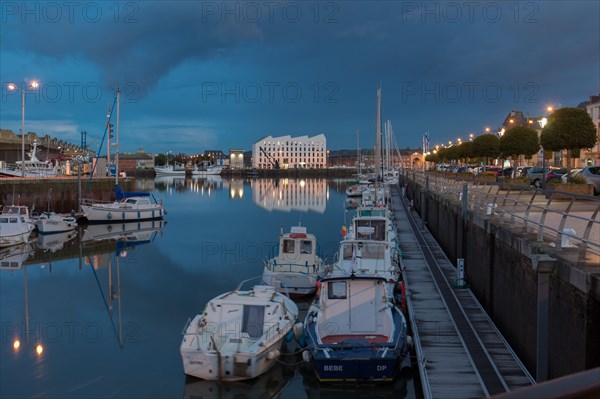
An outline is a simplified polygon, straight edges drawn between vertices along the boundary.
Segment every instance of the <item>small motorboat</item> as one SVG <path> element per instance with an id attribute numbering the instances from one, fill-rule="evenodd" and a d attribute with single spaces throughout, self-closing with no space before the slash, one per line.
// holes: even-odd
<path id="1" fill-rule="evenodd" d="M 58 214 L 54 212 L 43 212 L 36 221 L 35 224 L 40 234 L 46 234 L 59 233 L 74 230 L 77 226 L 77 222 L 75 217 L 70 215 L 64 215 Z"/>
<path id="2" fill-rule="evenodd" d="M 412 340 L 407 334 L 407 321 L 394 300 L 391 284 L 384 278 L 349 274 L 337 269 L 321 281 L 320 292 L 309 310 L 305 321 L 301 344 L 306 345 L 303 355 L 304 360 L 312 363 L 318 379 L 322 382 L 389 382 L 394 379 L 402 367 L 410 365 L 409 351 Z"/>
<path id="3" fill-rule="evenodd" d="M 204 310 L 186 324 L 180 349 L 185 374 L 207 380 L 236 381 L 254 378 L 264 373 L 276 363 L 285 339 L 291 332 L 298 315 L 298 308 L 290 298 L 275 291 L 274 286 L 256 285 L 248 290 L 240 290 L 245 281 L 234 290 L 220 295 L 209 301 Z"/>
<path id="4" fill-rule="evenodd" d="M 268 285 L 276 286 L 279 291 L 292 295 L 311 295 L 316 292 L 319 275 L 324 272 L 324 266 L 323 261 L 316 253 L 317 248 L 316 241 L 316 237 L 312 234 L 308 234 L 305 226 L 292 226 L 290 233 L 283 234 L 283 229 L 280 236 L 277 256 L 275 256 L 265 261 L 265 266 L 263 272 L 263 282 Z"/>

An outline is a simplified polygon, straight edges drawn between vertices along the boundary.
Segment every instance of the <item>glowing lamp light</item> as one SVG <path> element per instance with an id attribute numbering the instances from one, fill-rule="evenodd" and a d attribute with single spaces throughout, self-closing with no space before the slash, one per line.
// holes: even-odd
<path id="1" fill-rule="evenodd" d="M 36 347 L 36 352 L 39 356 L 40 355 L 42 354 L 44 349 L 42 345 L 40 344 L 39 343 Z"/>
<path id="2" fill-rule="evenodd" d="M 490 132 L 490 128 L 488 127 L 485 128 L 486 133 L 489 133 Z"/>
<path id="3" fill-rule="evenodd" d="M 16 339 L 13 344 L 13 348 L 16 350 L 18 350 L 19 349 L 21 345 L 20 340 Z"/>
<path id="4" fill-rule="evenodd" d="M 553 107 L 552 106 L 548 106 L 547 108 L 547 112 L 552 112 L 553 111 Z"/>
<path id="5" fill-rule="evenodd" d="M 36 89 L 39 87 L 39 82 L 37 81 L 31 81 L 29 85 L 31 88 Z"/>
<path id="6" fill-rule="evenodd" d="M 16 84 L 12 83 L 9 83 L 7 86 L 7 87 L 9 91 L 13 91 L 17 90 L 17 88 Z"/>

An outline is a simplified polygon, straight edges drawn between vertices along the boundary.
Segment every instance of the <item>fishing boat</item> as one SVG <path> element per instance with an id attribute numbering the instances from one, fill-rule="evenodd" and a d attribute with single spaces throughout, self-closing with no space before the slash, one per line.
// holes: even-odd
<path id="1" fill-rule="evenodd" d="M 193 176 L 203 176 L 216 175 L 220 175 L 223 169 L 223 166 L 219 165 L 206 165 L 204 166 L 196 165 L 192 171 L 193 172 L 191 172 Z"/>
<path id="2" fill-rule="evenodd" d="M 276 256 L 266 260 L 263 272 L 263 282 L 268 285 L 275 286 L 282 292 L 288 293 L 290 295 L 313 295 L 316 291 L 319 274 L 324 272 L 324 266 L 323 261 L 317 254 L 316 237 L 312 234 L 308 234 L 305 226 L 292 226 L 290 232 L 284 234 L 282 229 L 279 240 L 278 253 Z"/>
<path id="3" fill-rule="evenodd" d="M 349 382 L 358 383 L 389 382 L 393 380 L 401 368 L 410 365 L 409 351 L 412 340 L 407 334 L 407 325 L 405 317 L 396 304 L 389 284 L 386 278 L 360 275 L 337 270 L 321 281 L 319 294 L 309 309 L 303 328 L 302 342 L 308 348 L 303 351 L 303 359 L 312 364 L 318 379 L 322 382 Z"/>
<path id="4" fill-rule="evenodd" d="M 40 144 L 37 140 L 32 143 L 32 149 L 28 152 L 29 160 L 18 161 L 13 164 L 5 164 L 5 166 L 0 169 L 0 174 L 17 177 L 25 176 L 26 177 L 36 177 L 41 178 L 53 176 L 58 176 L 58 163 L 54 163 L 50 161 L 42 161 L 37 158 L 36 153 L 40 150 L 36 147 Z"/>
<path id="5" fill-rule="evenodd" d="M 173 165 L 154 166 L 154 169 L 156 173 L 156 176 L 185 176 L 186 173 L 184 165 L 180 163 L 175 161 Z"/>
<path id="6" fill-rule="evenodd" d="M 77 222 L 75 217 L 71 215 L 64 215 L 58 214 L 54 212 L 43 212 L 35 222 L 36 226 L 40 234 L 46 234 L 59 233 L 74 230 L 77 226 Z"/>
<path id="7" fill-rule="evenodd" d="M 392 258 L 390 243 L 384 241 L 368 240 L 348 238 L 341 242 L 337 261 L 332 268 L 339 270 L 349 274 L 354 274 L 358 276 L 367 276 L 384 278 L 386 281 L 397 282 L 401 280 L 401 273 L 399 265 L 396 260 Z"/>
<path id="8" fill-rule="evenodd" d="M 204 310 L 185 325 L 180 349 L 185 374 L 208 380 L 236 381 L 254 378 L 264 373 L 274 365 L 280 356 L 280 351 L 287 335 L 291 332 L 298 315 L 298 308 L 291 299 L 284 295 L 276 292 L 274 287 L 265 285 L 256 285 L 248 290 L 240 290 L 245 281 L 234 290 L 220 295 L 209 301 Z"/>
<path id="9" fill-rule="evenodd" d="M 0 247 L 6 247 L 23 243 L 27 243 L 31 234 L 35 227 L 29 216 L 28 207 L 21 205 L 11 205 L 3 208 L 2 212 L 0 215 Z"/>
<path id="10" fill-rule="evenodd" d="M 352 220 L 346 239 L 371 240 L 385 242 L 389 244 L 390 258 L 393 263 L 400 264 L 401 260 L 401 252 L 398 241 L 392 212 L 385 207 L 376 206 L 372 207 L 361 206 L 356 209 L 356 214 Z"/>

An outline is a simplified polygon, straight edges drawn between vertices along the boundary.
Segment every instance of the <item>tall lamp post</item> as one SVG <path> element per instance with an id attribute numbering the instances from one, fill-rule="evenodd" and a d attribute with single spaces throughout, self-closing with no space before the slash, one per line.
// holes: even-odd
<path id="1" fill-rule="evenodd" d="M 25 157 L 25 131 L 24 127 L 25 121 L 25 91 L 27 88 L 32 89 L 37 89 L 39 86 L 39 82 L 34 80 L 27 83 L 24 82 L 21 87 L 15 83 L 9 83 L 6 88 L 10 91 L 17 91 L 17 90 L 21 92 L 21 109 L 22 113 L 21 128 L 21 161 L 22 177 L 25 178 L 25 163 L 24 165 Z"/>

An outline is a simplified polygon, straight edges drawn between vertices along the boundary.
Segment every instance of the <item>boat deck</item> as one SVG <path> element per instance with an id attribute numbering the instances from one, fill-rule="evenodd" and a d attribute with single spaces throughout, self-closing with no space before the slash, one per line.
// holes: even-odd
<path id="1" fill-rule="evenodd" d="M 468 288 L 457 288 L 455 269 L 435 240 L 427 230 L 423 228 L 416 214 L 410 210 L 405 199 L 401 198 L 398 188 L 394 187 L 392 191 L 392 206 L 397 225 L 399 243 L 404 257 L 403 274 L 407 290 L 407 299 L 422 384 L 424 398 L 479 398 L 510 391 L 533 384 L 534 380 Z"/>

